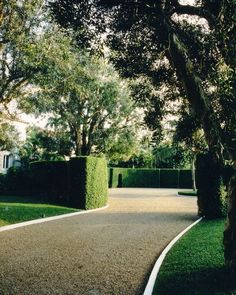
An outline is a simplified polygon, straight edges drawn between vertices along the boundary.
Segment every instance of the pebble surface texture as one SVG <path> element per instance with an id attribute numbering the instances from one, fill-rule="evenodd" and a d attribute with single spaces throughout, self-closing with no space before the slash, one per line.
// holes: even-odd
<path id="1" fill-rule="evenodd" d="M 110 189 L 109 194 L 109 208 L 101 211 L 91 213 L 24 227 L 7 231 L 0 233 L 0 295 L 42 295 L 46 294 L 71 295 L 131 295 L 142 294 L 153 266 L 158 256 L 171 239 L 197 219 L 196 197 L 176 196 L 177 190 L 173 189 L 126 189 Z"/>

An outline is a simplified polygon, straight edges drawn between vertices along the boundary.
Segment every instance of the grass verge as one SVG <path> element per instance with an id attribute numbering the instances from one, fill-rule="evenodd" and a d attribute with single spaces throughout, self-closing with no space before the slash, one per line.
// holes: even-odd
<path id="1" fill-rule="evenodd" d="M 157 279 L 154 290 L 153 295 L 174 295 L 172 294 L 185 295 L 236 295 L 236 285 L 235 278 L 231 279 L 224 266 L 223 248 L 222 239 L 225 220 L 221 219 L 219 220 L 209 221 L 203 220 L 187 233 L 179 240 L 168 254 L 164 261 Z"/>
<path id="2" fill-rule="evenodd" d="M 53 216 L 80 211 L 81 210 L 66 207 L 46 204 L 27 197 L 5 196 L 0 196 L 0 226 L 12 224 L 20 222 L 32 220 L 44 217 L 48 217 Z"/>
<path id="3" fill-rule="evenodd" d="M 178 195 L 191 196 L 197 196 L 197 191 L 180 191 L 179 190 Z"/>

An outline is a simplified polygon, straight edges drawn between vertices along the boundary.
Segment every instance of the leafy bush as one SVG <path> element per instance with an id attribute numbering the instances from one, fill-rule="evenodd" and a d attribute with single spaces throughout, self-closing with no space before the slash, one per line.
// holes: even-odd
<path id="1" fill-rule="evenodd" d="M 227 203 L 226 198 L 227 194 L 225 188 L 223 184 L 223 179 L 221 175 L 221 169 L 213 162 L 213 156 L 209 153 L 204 154 L 198 154 L 196 162 L 196 182 L 198 190 L 197 194 L 198 196 L 198 207 L 200 216 L 204 216 L 209 219 L 219 218 L 220 217 L 225 216 L 227 209 Z"/>

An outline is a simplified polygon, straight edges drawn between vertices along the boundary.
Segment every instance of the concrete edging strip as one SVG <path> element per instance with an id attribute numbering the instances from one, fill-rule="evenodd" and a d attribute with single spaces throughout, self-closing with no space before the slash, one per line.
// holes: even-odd
<path id="1" fill-rule="evenodd" d="M 18 228 L 30 225 L 42 223 L 55 220 L 71 217 L 79 215 L 86 214 L 103 210 L 109 207 L 109 205 L 106 205 L 106 206 L 99 208 L 89 210 L 70 213 L 64 214 L 59 215 L 50 217 L 37 219 L 14 224 L 4 226 L 0 227 L 0 232 L 1 232 Z"/>
<path id="2" fill-rule="evenodd" d="M 176 242 L 188 231 L 194 226 L 202 220 L 203 219 L 202 217 L 200 218 L 189 226 L 175 237 L 166 247 L 158 258 L 153 268 L 147 284 L 144 292 L 143 295 L 152 295 L 153 291 L 157 276 L 159 272 L 161 266 L 167 254 Z"/>

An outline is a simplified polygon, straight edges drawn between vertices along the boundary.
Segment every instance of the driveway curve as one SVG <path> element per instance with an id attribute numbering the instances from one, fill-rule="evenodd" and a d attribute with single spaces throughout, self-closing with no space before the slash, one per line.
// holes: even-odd
<path id="1" fill-rule="evenodd" d="M 46 294 L 71 295 L 131 295 L 142 294 L 153 266 L 159 254 L 172 238 L 197 219 L 196 197 L 176 196 L 177 190 L 173 189 L 122 189 L 110 189 L 109 194 L 109 208 L 101 211 L 91 213 L 24 227 L 0 233 L 0 294 L 9 295 L 42 295 Z"/>

